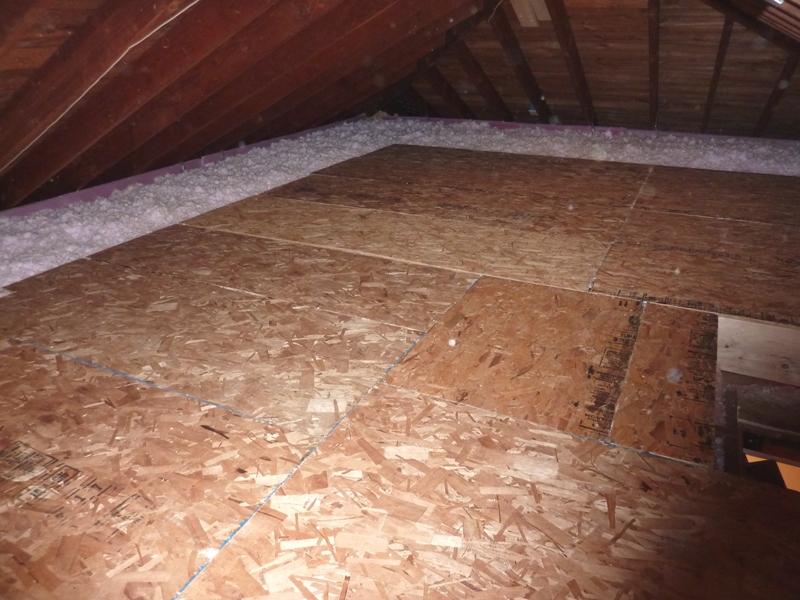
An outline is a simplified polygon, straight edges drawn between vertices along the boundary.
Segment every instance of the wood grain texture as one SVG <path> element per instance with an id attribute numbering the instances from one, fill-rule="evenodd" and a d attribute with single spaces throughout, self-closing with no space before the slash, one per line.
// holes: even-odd
<path id="1" fill-rule="evenodd" d="M 714 217 L 800 226 L 800 213 L 798 209 L 798 190 L 800 186 L 800 178 L 796 177 L 746 173 L 736 173 L 695 169 L 655 166 L 640 193 L 636 208 Z"/>
<path id="2" fill-rule="evenodd" d="M 352 251 L 409 262 L 475 273 L 480 273 L 509 246 L 520 233 L 515 230 L 498 227 L 478 226 L 459 220 L 436 219 L 414 215 L 407 215 L 377 210 L 334 206 L 295 200 L 286 200 L 265 195 L 252 197 L 187 221 L 192 226 Z"/>
<path id="3" fill-rule="evenodd" d="M 485 411 L 383 386 L 374 391 L 302 467 L 297 475 L 221 553 L 185 593 L 186 599 L 216 600 L 241 597 L 322 598 L 431 598 L 620 598 L 703 599 L 716 595 L 733 599 L 791 599 L 800 592 L 796 578 L 787 575 L 799 566 L 793 527 L 800 517 L 800 509 L 793 494 L 655 457 L 643 457 Z M 771 510 L 752 510 L 759 503 L 769 503 Z"/>
<path id="4" fill-rule="evenodd" d="M 552 288 L 486 278 L 479 281 L 401 361 L 387 376 L 390 384 L 556 428 L 580 435 L 603 438 L 609 433 L 616 403 L 636 338 L 642 308 L 641 303 Z"/>
<path id="5" fill-rule="evenodd" d="M 610 439 L 613 443 L 699 464 L 713 465 L 715 457 L 714 443 L 717 438 L 716 391 L 717 316 L 712 314 L 648 304 L 645 309 L 628 372 L 617 407 Z"/>
<path id="6" fill-rule="evenodd" d="M 746 259 L 701 252 L 691 252 L 642 246 L 629 246 L 613 244 L 596 278 L 593 291 L 623 297 L 674 305 L 723 314 L 796 324 L 800 323 L 800 299 L 797 295 L 798 267 L 775 259 Z"/>
<path id="7" fill-rule="evenodd" d="M 0 340 L 0 577 L 3 599 L 95 598 L 100 599 L 172 597 L 198 567 L 209 559 L 208 551 L 217 548 L 267 497 L 299 463 L 305 450 L 293 443 L 298 435 L 127 380 L 117 375 L 21 344 Z"/>
<path id="8" fill-rule="evenodd" d="M 475 276 L 360 255 L 184 226 L 172 226 L 93 255 L 96 260 L 129 266 L 140 271 L 254 293 L 269 300 L 322 309 L 340 314 L 424 331 L 459 298 L 474 281 Z"/>
<path id="9" fill-rule="evenodd" d="M 415 146 L 393 145 L 357 159 L 347 160 L 319 171 L 320 174 L 372 179 L 410 184 L 428 184 L 465 189 L 482 190 L 496 195 L 499 191 L 521 195 L 530 193 L 551 195 L 566 200 L 585 200 L 609 206 L 631 207 L 648 173 L 648 166 L 597 161 L 488 152 Z"/>
<path id="10" fill-rule="evenodd" d="M 800 386 L 800 328 L 727 317 L 722 317 L 720 321 L 719 334 L 719 364 L 721 370 L 794 386 Z"/>
<path id="11" fill-rule="evenodd" d="M 4 317 L 0 332 L 48 347 L 229 409 L 302 433 L 311 444 L 315 435 L 325 434 L 347 409 L 377 381 L 418 336 L 414 331 L 354 317 L 344 316 L 212 286 L 132 271 L 123 267 L 83 259 L 9 287 L 15 294 L 0 300 Z"/>

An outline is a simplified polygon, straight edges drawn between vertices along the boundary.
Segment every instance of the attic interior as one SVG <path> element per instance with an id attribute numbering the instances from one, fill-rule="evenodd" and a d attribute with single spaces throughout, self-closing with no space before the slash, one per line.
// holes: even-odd
<path id="1" fill-rule="evenodd" d="M 402 144 L 393 144 L 9 285 L 0 305 L 0 590 L 2 598 L 342 598 L 800 598 L 798 537 L 800 453 L 800 222 L 798 177 Z M 589 127 L 773 138 L 792 145 L 800 138 L 797 84 L 791 81 L 800 55 L 800 3 L 749 0 L 635 1 L 537 0 L 412 2 L 151 0 L 144 2 L 29 0 L 0 5 L 0 208 L 47 206 L 50 199 L 215 153 L 364 115 L 491 121 L 498 127 Z"/>

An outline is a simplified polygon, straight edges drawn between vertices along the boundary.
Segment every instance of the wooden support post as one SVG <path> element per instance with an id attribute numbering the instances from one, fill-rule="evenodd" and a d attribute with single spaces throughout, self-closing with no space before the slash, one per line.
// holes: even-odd
<path id="1" fill-rule="evenodd" d="M 0 196 L 4 207 L 14 206 L 23 200 L 133 113 L 266 10 L 274 2 L 254 3 L 250 0 L 204 0 L 196 4 L 185 4 L 190 0 L 185 0 L 181 3 L 169 2 L 170 6 L 180 5 L 193 6 L 191 13 L 178 20 L 159 42 L 137 60 L 134 68 L 128 68 L 115 78 L 113 85 L 105 87 L 79 106 L 48 138 L 47 144 L 27 154 L 0 182 Z M 107 54 L 101 40 L 91 35 L 92 45 L 86 52 Z M 136 2 L 112 3 L 114 6 L 135 7 L 140 11 L 143 4 Z M 86 55 L 80 68 L 94 63 L 95 57 Z M 101 27 L 106 36 L 110 34 Z M 149 1 L 146 6 L 154 6 Z"/>
<path id="2" fill-rule="evenodd" d="M 492 112 L 499 120 L 514 121 L 513 115 L 471 51 L 462 38 L 452 44 L 452 50 L 469 79 L 481 94 Z"/>
<path id="3" fill-rule="evenodd" d="M 648 0 L 649 42 L 649 128 L 656 129 L 658 125 L 659 81 L 659 43 L 660 21 L 660 0 Z"/>
<path id="4" fill-rule="evenodd" d="M 545 0 L 563 56 L 566 62 L 575 91 L 588 123 L 593 126 L 598 124 L 587 80 L 572 29 L 569 17 L 563 0 Z"/>
<path id="5" fill-rule="evenodd" d="M 763 135 L 785 91 L 789 87 L 792 78 L 800 60 L 800 55 L 795 54 L 788 57 L 769 98 L 764 108 L 753 133 L 754 138 Z"/>
<path id="6" fill-rule="evenodd" d="M 132 2 L 106 2 L 73 37 L 66 41 L 37 73 L 36 78 L 19 90 L 0 114 L 0 129 L 3 133 L 3 142 L 0 146 L 0 173 L 7 172 L 12 165 L 93 87 L 100 78 L 124 56 L 132 45 L 147 36 L 177 13 L 192 6 L 195 0 L 155 0 L 146 3 Z M 15 205 L 22 198 L 4 192 L 0 198 L 0 207 L 7 208 Z M 40 172 L 38 163 L 33 171 Z M 45 180 L 54 173 L 48 173 Z"/>
<path id="7" fill-rule="evenodd" d="M 496 37 L 500 42 L 519 80 L 529 99 L 536 109 L 539 120 L 543 123 L 549 123 L 552 115 L 551 111 L 523 53 L 513 29 L 501 7 L 499 7 L 489 19 Z"/>
<path id="8" fill-rule="evenodd" d="M 731 16 L 726 15 L 718 48 L 718 50 L 706 105 L 701 128 L 701 132 L 706 132 L 708 127 L 717 89 L 729 44 L 732 32 L 734 21 Z"/>
<path id="9" fill-rule="evenodd" d="M 442 99 L 448 107 L 456 116 L 467 119 L 474 119 L 475 115 L 435 65 L 430 65 L 424 72 L 422 76 L 431 87 Z"/>

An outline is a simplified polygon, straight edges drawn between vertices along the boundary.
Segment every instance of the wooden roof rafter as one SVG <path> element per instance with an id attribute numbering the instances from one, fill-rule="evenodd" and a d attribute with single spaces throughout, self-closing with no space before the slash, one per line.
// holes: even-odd
<path id="1" fill-rule="evenodd" d="M 514 121 L 512 113 L 476 58 L 463 39 L 459 39 L 452 45 L 452 51 L 472 83 L 482 96 L 498 120 Z"/>
<path id="2" fill-rule="evenodd" d="M 655 130 L 658 126 L 659 94 L 659 70 L 660 22 L 660 0 L 648 0 L 648 6 L 649 48 L 648 52 L 649 68 L 649 127 Z"/>
<path id="3" fill-rule="evenodd" d="M 38 72 L 37 77 L 17 92 L 0 114 L 0 131 L 3 131 L 4 142 L 0 147 L 0 174 L 7 173 L 27 150 L 50 131 L 100 80 L 111 68 L 122 60 L 133 47 L 197 4 L 198 0 L 154 0 L 147 3 L 127 3 L 106 2 L 75 35 L 68 39 Z M 0 206 L 13 206 L 21 198 L 8 196 L 5 191 L 0 194 Z M 44 9 L 44 4 L 36 7 L 28 7 L 29 11 Z M 24 19 L 27 10 L 17 22 Z"/>
<path id="4" fill-rule="evenodd" d="M 763 135 L 785 91 L 789 86 L 792 78 L 800 61 L 800 55 L 794 54 L 788 57 L 784 66 L 778 78 L 756 126 L 753 133 L 754 138 Z"/>
<path id="5" fill-rule="evenodd" d="M 726 16 L 730 16 L 734 21 L 791 54 L 800 54 L 800 40 L 792 37 L 778 30 L 772 26 L 745 12 L 737 6 L 725 0 L 701 0 L 706 4 Z"/>
<path id="6" fill-rule="evenodd" d="M 718 85 L 727 53 L 733 28 L 734 21 L 731 16 L 726 15 L 721 35 L 708 95 L 704 112 L 701 128 L 701 132 L 707 131 L 716 96 Z"/>
<path id="7" fill-rule="evenodd" d="M 567 10 L 563 0 L 545 0 L 546 5 L 573 84 L 575 91 L 588 124 L 594 126 L 598 124 L 588 83 L 576 42 Z"/>
<path id="8" fill-rule="evenodd" d="M 247 0 L 206 0 L 198 3 L 194 0 L 184 0 L 179 6 L 192 7 L 191 18 L 179 18 L 160 43 L 149 50 L 136 61 L 140 68 L 128 69 L 115 80 L 115 85 L 99 96 L 89 98 L 78 106 L 48 137 L 48 144 L 27 153 L 0 181 L 0 205 L 10 207 L 20 203 L 114 128 L 265 11 L 275 0 L 258 4 Z M 91 46 L 77 54 L 84 61 L 90 60 L 83 54 L 90 50 L 97 52 L 95 39 Z M 116 6 L 142 6 L 138 3 L 112 4 Z M 175 48 L 170 52 L 164 52 L 165 48 Z M 64 74 L 59 70 L 59 76 L 63 78 Z"/>
<path id="9" fill-rule="evenodd" d="M 422 74 L 422 77 L 442 99 L 450 110 L 457 116 L 466 119 L 476 119 L 475 115 L 470 108 L 459 95 L 457 91 L 450 84 L 435 64 L 431 64 Z"/>
<path id="10" fill-rule="evenodd" d="M 552 112 L 523 52 L 518 40 L 508 19 L 502 7 L 498 7 L 488 19 L 497 38 L 500 42 L 519 81 L 536 111 L 541 123 L 550 123 Z"/>

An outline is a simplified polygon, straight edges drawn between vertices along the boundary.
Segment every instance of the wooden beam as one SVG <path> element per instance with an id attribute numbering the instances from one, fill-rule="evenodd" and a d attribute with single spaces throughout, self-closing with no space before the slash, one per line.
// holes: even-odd
<path id="1" fill-rule="evenodd" d="M 259 85 L 246 94 L 230 95 L 236 84 L 224 90 L 227 102 L 222 104 L 220 95 L 215 95 L 185 119 L 182 125 L 189 132 L 176 131 L 178 144 L 171 143 L 170 139 L 156 136 L 169 151 L 158 153 L 158 160 L 146 164 L 147 168 L 180 162 L 207 147 L 283 98 L 305 83 L 326 72 L 341 73 L 342 65 L 363 62 L 366 49 L 376 43 L 384 48 L 405 38 L 408 34 L 457 9 L 478 11 L 479 0 L 445 0 L 438 2 L 421 4 L 416 12 L 409 13 L 408 2 L 398 0 L 373 17 L 355 27 L 335 31 L 322 22 L 320 27 L 293 40 L 293 47 L 259 80 Z M 250 80 L 243 83 L 251 88 L 254 82 Z M 297 56 L 304 56 L 306 60 L 298 61 Z M 315 53 L 309 54 L 309 48 L 313 48 Z"/>
<path id="2" fill-rule="evenodd" d="M 563 0 L 545 0 L 563 56 L 567 65 L 575 91 L 588 124 L 597 126 L 597 119 L 585 73 L 571 26 L 570 20 Z"/>
<path id="3" fill-rule="evenodd" d="M 462 38 L 452 44 L 452 51 L 464 71 L 486 102 L 493 114 L 498 120 L 513 121 L 513 115 L 473 54 Z"/>
<path id="4" fill-rule="evenodd" d="M 348 6 L 348 0 L 333 0 L 323 3 L 314 3 L 310 12 L 302 13 L 294 3 L 281 2 L 275 3 L 236 35 L 183 75 L 95 144 L 36 192 L 33 199 L 51 197 L 84 187 L 102 174 L 108 172 L 125 158 L 232 81 L 242 76 L 296 34 L 323 17 L 334 26 L 337 21 L 352 18 L 352 3 Z M 116 179 L 129 175 L 125 166 L 110 175 Z"/>
<path id="5" fill-rule="evenodd" d="M 708 127 L 717 89 L 728 48 L 732 32 L 734 21 L 732 17 L 726 15 L 718 48 L 718 50 L 705 109 L 701 128 L 701 132 L 705 133 Z"/>
<path id="6" fill-rule="evenodd" d="M 439 113 L 427 101 L 409 82 L 405 88 L 398 94 L 399 98 L 409 105 L 419 115 L 427 117 L 438 117 Z"/>
<path id="7" fill-rule="evenodd" d="M 718 341 L 717 362 L 720 370 L 795 386 L 800 386 L 800 328 L 795 327 L 721 316 L 718 325 Z"/>
<path id="8" fill-rule="evenodd" d="M 785 91 L 789 87 L 792 78 L 800 60 L 800 55 L 795 54 L 788 57 L 781 72 L 756 126 L 753 133 L 753 137 L 760 137 L 764 133 Z"/>
<path id="9" fill-rule="evenodd" d="M 777 30 L 773 27 L 762 22 L 735 6 L 724 0 L 701 0 L 706 4 L 726 16 L 730 16 L 734 21 L 791 54 L 800 54 L 800 41 L 792 38 Z"/>
<path id="10" fill-rule="evenodd" d="M 435 93 L 439 95 L 451 111 L 459 117 L 467 119 L 476 119 L 475 114 L 463 100 L 458 93 L 449 83 L 439 69 L 435 65 L 431 65 L 423 72 L 422 76 L 431 87 Z"/>
<path id="11" fill-rule="evenodd" d="M 373 79 L 376 70 L 381 73 L 411 59 L 406 47 L 419 49 L 413 56 L 420 56 L 408 84 L 430 66 L 452 44 L 492 13 L 497 5 L 497 0 L 486 0 L 482 9 L 476 12 L 473 5 L 464 5 L 427 26 L 388 49 L 379 49 L 379 59 L 370 66 Z M 340 86 L 341 82 L 359 76 L 351 71 L 346 74 L 343 79 L 337 79 L 342 76 L 328 72 L 313 82 L 308 83 L 266 110 L 251 121 L 246 123 L 204 150 L 203 155 L 232 145 L 235 140 L 244 138 L 249 144 L 275 136 L 275 121 L 285 124 L 297 112 L 303 110 L 299 105 L 310 106 L 309 93 L 321 98 L 332 87 Z M 337 107 L 342 104 L 343 92 L 337 91 L 330 96 L 338 100 L 333 115 L 348 113 L 349 109 L 341 110 Z M 381 95 L 381 91 L 372 91 L 373 95 Z M 401 79 L 397 85 L 404 86 Z"/>
<path id="12" fill-rule="evenodd" d="M 549 123 L 552 115 L 551 111 L 525 57 L 518 40 L 501 5 L 489 19 L 496 37 L 501 44 L 518 78 L 530 101 L 534 105 L 540 122 Z"/>
<path id="13" fill-rule="evenodd" d="M 9 50 L 13 48 L 17 41 L 20 30 L 25 29 L 25 25 L 33 19 L 30 18 L 41 12 L 44 8 L 49 6 L 50 2 L 31 0 L 14 0 L 6 2 L 0 2 L 0 61 L 4 57 Z"/>
<path id="14" fill-rule="evenodd" d="M 146 52 L 131 66 L 115 78 L 113 85 L 104 87 L 100 94 L 92 96 L 49 136 L 48 143 L 27 154 L 0 182 L 0 196 L 3 206 L 8 207 L 19 203 L 115 127 L 266 10 L 275 1 L 256 3 L 251 0 L 203 0 L 173 25 L 159 43 Z M 128 6 L 141 3 L 124 3 Z"/>
<path id="15" fill-rule="evenodd" d="M 150 2 L 105 2 L 78 32 L 64 43 L 35 75 L 9 102 L 0 115 L 0 130 L 3 134 L 3 142 L 0 146 L 0 173 L 7 172 L 29 147 L 44 135 L 128 52 L 130 48 L 184 9 L 192 7 L 196 0 L 154 0 Z M 2 196 L 0 207 L 13 206 L 13 200 Z"/>
<path id="16" fill-rule="evenodd" d="M 659 44 L 660 22 L 660 0 L 648 0 L 649 44 L 649 128 L 656 129 L 658 125 L 659 81 Z"/>

